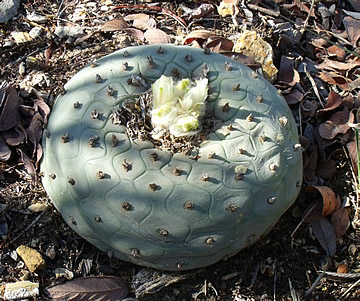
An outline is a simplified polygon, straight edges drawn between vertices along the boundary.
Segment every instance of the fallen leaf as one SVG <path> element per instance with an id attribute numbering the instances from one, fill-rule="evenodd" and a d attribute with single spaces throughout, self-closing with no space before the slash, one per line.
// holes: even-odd
<path id="1" fill-rule="evenodd" d="M 328 97 L 325 108 L 321 109 L 318 110 L 317 113 L 319 116 L 319 113 L 330 111 L 337 109 L 342 103 L 342 97 L 337 93 L 333 91 L 331 91 L 328 96 Z"/>
<path id="2" fill-rule="evenodd" d="M 145 31 L 144 36 L 145 40 L 150 44 L 166 44 L 171 43 L 171 39 L 168 34 L 166 34 L 163 30 L 154 28 L 150 28 Z"/>
<path id="3" fill-rule="evenodd" d="M 347 78 L 333 71 L 320 71 L 318 77 L 329 84 L 338 86 L 343 90 L 348 90 L 348 84 L 350 80 Z"/>
<path id="4" fill-rule="evenodd" d="M 348 1 L 351 5 L 355 11 L 360 12 L 360 0 L 348 0 Z"/>
<path id="5" fill-rule="evenodd" d="M 110 32 L 122 30 L 129 28 L 129 24 L 121 17 L 117 17 L 119 18 L 113 19 L 111 20 L 106 22 L 102 25 L 101 30 L 105 32 Z"/>
<path id="6" fill-rule="evenodd" d="M 319 176 L 324 179 L 328 179 L 332 177 L 336 174 L 336 162 L 333 160 L 329 159 L 325 159 L 318 162 L 316 173 Z"/>
<path id="7" fill-rule="evenodd" d="M 183 44 L 186 45 L 190 44 L 195 40 L 196 40 L 200 39 L 205 41 L 210 38 L 214 39 L 219 38 L 221 37 L 219 36 L 213 32 L 207 30 L 199 29 L 201 30 L 197 30 L 193 31 L 184 38 Z"/>
<path id="8" fill-rule="evenodd" d="M 217 37 L 213 39 L 210 38 L 210 42 L 207 43 L 206 46 L 208 48 L 212 51 L 217 52 L 224 52 L 231 51 L 233 47 L 233 42 L 226 38 L 221 37 Z"/>
<path id="9" fill-rule="evenodd" d="M 150 16 L 146 14 L 142 13 L 139 13 L 135 14 L 131 14 L 124 17 L 124 20 L 127 21 L 141 20 L 145 22 L 149 20 L 150 18 Z"/>
<path id="10" fill-rule="evenodd" d="M 347 123 L 353 123 L 354 119 L 354 115 L 351 111 L 350 113 L 347 107 L 343 107 L 345 108 L 341 111 L 335 113 L 326 121 L 319 126 L 319 133 L 321 137 L 325 139 L 330 140 L 336 137 L 336 135 L 341 134 L 346 134 L 350 128 Z"/>
<path id="11" fill-rule="evenodd" d="M 349 16 L 345 16 L 342 20 L 343 25 L 344 24 L 348 37 L 348 38 L 352 45 L 356 46 L 356 44 L 358 40 L 360 37 L 360 33 L 359 29 L 360 25 L 360 20 L 357 20 Z"/>
<path id="12" fill-rule="evenodd" d="M 203 17 L 207 15 L 213 11 L 214 10 L 214 6 L 212 4 L 208 3 L 202 3 L 201 5 L 194 10 L 192 12 L 190 16 L 191 19 L 198 19 Z"/>
<path id="13" fill-rule="evenodd" d="M 295 65 L 294 59 L 283 55 L 281 58 L 280 67 L 278 75 L 278 81 L 284 82 L 288 84 L 289 86 L 293 86 L 297 83 L 299 83 L 300 79 L 299 73 L 294 69 Z"/>
<path id="14" fill-rule="evenodd" d="M 133 22 L 133 26 L 138 29 L 143 30 L 147 30 L 149 28 L 156 28 L 156 23 L 155 19 L 152 18 L 145 21 L 141 19 L 135 19 Z"/>
<path id="15" fill-rule="evenodd" d="M 6 143 L 10 146 L 16 146 L 20 144 L 24 141 L 27 136 L 26 137 L 23 131 L 22 131 L 17 127 L 13 128 L 15 129 L 11 129 L 7 131 L 3 131 L 2 134 L 2 136 Z"/>
<path id="16" fill-rule="evenodd" d="M 323 62 L 315 67 L 319 70 L 332 70 L 347 71 L 357 67 L 360 65 L 360 61 L 352 61 L 350 60 L 346 62 L 341 62 L 325 58 Z"/>
<path id="17" fill-rule="evenodd" d="M 301 92 L 295 87 L 296 88 L 293 88 L 289 94 L 284 95 L 284 97 L 286 101 L 289 105 L 291 105 L 299 103 L 303 100 L 304 96 L 305 95 Z"/>
<path id="18" fill-rule="evenodd" d="M 317 166 L 318 156 L 318 152 L 316 148 L 314 147 L 310 154 L 308 155 L 307 159 L 307 163 L 304 169 L 304 176 L 306 181 L 311 181 L 315 178 Z"/>
<path id="19" fill-rule="evenodd" d="M 15 88 L 11 86 L 8 86 L 5 93 L 5 98 L 2 104 L 1 112 L 0 117 L 0 131 L 4 131 L 14 127 L 19 123 L 20 119 L 19 111 L 20 101 L 18 94 Z"/>
<path id="20" fill-rule="evenodd" d="M 357 175 L 358 175 L 358 165 L 357 167 L 358 161 L 358 157 L 356 143 L 355 141 L 352 141 L 347 144 L 347 147 L 351 161 L 353 168 L 354 173 Z"/>
<path id="21" fill-rule="evenodd" d="M 110 301 L 121 300 L 127 296 L 128 292 L 126 285 L 123 280 L 117 277 L 107 276 L 95 276 L 91 277 L 87 277 L 75 279 L 67 282 L 46 288 L 45 291 L 49 297 L 55 300 L 74 300 L 108 300 Z"/>
<path id="22" fill-rule="evenodd" d="M 339 209 L 335 211 L 332 215 L 331 220 L 331 222 L 334 228 L 335 232 L 337 238 L 341 238 L 346 232 L 350 224 L 349 213 L 348 208 L 339 208 Z"/>
<path id="23" fill-rule="evenodd" d="M 299 15 L 308 15 L 310 12 L 310 14 L 313 18 L 315 15 L 314 10 L 310 10 L 310 9 L 303 1 L 297 0 L 292 0 L 294 1 L 290 4 L 283 4 L 283 8 L 289 10 L 290 10 L 298 14 Z M 306 14 L 303 14 L 304 13 Z"/>
<path id="24" fill-rule="evenodd" d="M 1 134 L 0 136 L 0 161 L 7 161 L 11 157 L 11 153 L 12 153 L 9 147 L 4 140 Z"/>
<path id="25" fill-rule="evenodd" d="M 305 190 L 306 192 L 309 196 L 311 200 L 315 200 L 319 199 L 322 200 L 322 216 L 326 216 L 331 214 L 336 210 L 338 201 L 332 189 L 326 186 L 308 186 Z"/>
<path id="26" fill-rule="evenodd" d="M 320 244 L 326 252 L 326 253 L 329 257 L 333 257 L 335 255 L 336 251 L 336 235 L 334 229 L 332 225 L 328 219 L 324 218 L 322 218 L 322 219 L 318 221 L 311 224 L 312 230 L 315 236 L 318 240 Z"/>
<path id="27" fill-rule="evenodd" d="M 17 149 L 18 153 L 19 152 L 21 160 L 23 163 L 26 170 L 31 177 L 34 183 L 37 179 L 37 174 L 34 165 L 30 159 L 21 149 Z"/>
<path id="28" fill-rule="evenodd" d="M 45 103 L 44 99 L 38 96 L 38 98 L 34 100 L 34 105 L 35 111 L 38 111 L 43 119 L 43 123 L 46 124 L 47 124 L 47 120 L 50 113 L 50 109 L 46 102 Z"/>
<path id="29" fill-rule="evenodd" d="M 334 56 L 340 61 L 344 61 L 346 54 L 345 50 L 344 50 L 336 45 L 333 45 L 327 48 L 327 53 L 330 57 Z"/>
<path id="30" fill-rule="evenodd" d="M 133 28 L 129 28 L 122 30 L 127 34 L 133 38 L 134 38 L 141 41 L 144 40 L 144 33 L 140 30 Z"/>

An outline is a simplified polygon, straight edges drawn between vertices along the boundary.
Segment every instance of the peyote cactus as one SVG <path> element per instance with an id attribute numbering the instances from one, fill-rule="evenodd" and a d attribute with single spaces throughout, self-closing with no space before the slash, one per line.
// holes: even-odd
<path id="1" fill-rule="evenodd" d="M 246 66 L 221 55 L 185 46 L 151 45 L 123 49 L 90 64 L 75 75 L 65 86 L 64 92 L 58 97 L 50 117 L 43 140 L 44 154 L 41 166 L 44 186 L 54 204 L 72 229 L 100 249 L 123 260 L 163 270 L 186 270 L 206 266 L 227 257 L 252 244 L 269 231 L 297 197 L 302 182 L 302 157 L 295 122 L 286 103 L 273 86 Z M 206 77 L 208 85 L 204 111 L 194 116 L 199 119 L 195 134 L 202 144 L 191 144 L 191 137 L 155 131 L 151 119 L 156 113 L 152 99 L 157 93 L 155 81 L 163 75 L 183 85 L 198 83 Z M 183 130 L 195 130 L 197 124 Z"/>

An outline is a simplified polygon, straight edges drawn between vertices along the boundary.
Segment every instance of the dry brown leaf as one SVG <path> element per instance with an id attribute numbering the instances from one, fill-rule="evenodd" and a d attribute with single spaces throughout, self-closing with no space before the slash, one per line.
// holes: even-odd
<path id="1" fill-rule="evenodd" d="M 141 19 L 135 19 L 133 22 L 133 26 L 141 30 L 147 30 L 149 28 L 156 28 L 156 23 L 155 19 L 151 18 L 151 19 L 145 21 Z"/>
<path id="2" fill-rule="evenodd" d="M 338 73 L 331 71 L 324 71 L 320 72 L 318 77 L 329 84 L 334 85 L 338 85 L 341 89 L 346 90 L 348 90 L 349 89 L 348 84 L 350 80 L 343 76 L 338 74 Z"/>
<path id="3" fill-rule="evenodd" d="M 299 83 L 300 79 L 299 73 L 295 70 L 294 65 L 295 67 L 294 59 L 283 55 L 281 58 L 280 67 L 278 75 L 278 81 L 286 83 L 290 86 L 294 86 L 297 83 Z"/>
<path id="4" fill-rule="evenodd" d="M 316 148 L 313 148 L 312 152 L 308 155 L 307 159 L 307 163 L 304 169 L 304 176 L 306 181 L 312 181 L 315 177 L 317 166 L 318 157 L 318 153 Z"/>
<path id="5" fill-rule="evenodd" d="M 21 100 L 20 100 L 17 92 L 15 88 L 11 86 L 10 86 L 6 88 L 5 95 L 5 99 L 1 105 L 0 124 L 0 131 L 4 131 L 14 127 L 20 122 L 19 108 Z"/>
<path id="6" fill-rule="evenodd" d="M 10 146 L 16 146 L 23 142 L 27 136 L 25 136 L 24 132 L 22 132 L 19 128 L 15 127 L 14 129 L 11 129 L 7 131 L 3 131 L 2 134 L 2 136 L 6 143 Z"/>
<path id="7" fill-rule="evenodd" d="M 315 14 L 314 10 L 310 11 L 310 8 L 307 6 L 305 1 L 296 0 L 292 0 L 294 1 L 290 4 L 283 4 L 283 6 L 284 8 L 292 11 L 298 13 L 298 14 L 303 13 L 307 15 L 310 13 L 310 14 L 313 18 L 315 15 Z"/>
<path id="8" fill-rule="evenodd" d="M 150 16 L 144 13 L 138 13 L 136 14 L 131 14 L 124 17 L 124 20 L 127 21 L 141 20 L 145 22 L 149 20 L 150 18 Z"/>
<path id="9" fill-rule="evenodd" d="M 227 52 L 232 50 L 234 44 L 233 43 L 233 42 L 226 38 L 220 37 L 219 37 L 212 39 L 213 38 L 208 39 L 211 41 L 206 44 L 206 47 L 215 52 Z"/>
<path id="10" fill-rule="evenodd" d="M 333 91 L 331 91 L 328 96 L 328 97 L 325 108 L 321 109 L 320 108 L 317 112 L 318 115 L 319 113 L 331 111 L 337 109 L 342 103 L 342 97 L 337 93 Z"/>
<path id="11" fill-rule="evenodd" d="M 309 196 L 312 200 L 321 199 L 322 201 L 322 215 L 325 216 L 332 214 L 336 209 L 338 203 L 335 194 L 332 189 L 326 186 L 308 186 L 305 191 Z"/>
<path id="12" fill-rule="evenodd" d="M 360 24 L 360 20 L 355 19 L 349 16 L 345 16 L 342 20 L 343 23 L 345 27 L 348 37 L 348 38 L 352 45 L 356 46 L 356 44 L 360 37 L 360 29 L 359 31 Z"/>
<path id="13" fill-rule="evenodd" d="M 73 280 L 60 284 L 46 288 L 45 291 L 49 296 L 51 298 L 55 300 L 66 300 L 70 301 L 91 300 L 121 300 L 127 296 L 128 292 L 126 285 L 123 280 L 117 277 L 107 276 L 96 276 L 92 277 L 88 277 L 80 278 Z"/>
<path id="14" fill-rule="evenodd" d="M 129 28 L 129 24 L 121 17 L 119 17 L 117 18 L 106 22 L 102 25 L 101 30 L 105 32 L 110 32 L 122 30 Z"/>
<path id="15" fill-rule="evenodd" d="M 190 16 L 191 19 L 198 19 L 204 17 L 210 13 L 214 10 L 214 6 L 212 4 L 208 3 L 202 3 L 199 7 L 194 10 L 193 11 Z"/>
<path id="16" fill-rule="evenodd" d="M 327 48 L 327 53 L 330 57 L 335 56 L 339 61 L 343 61 L 345 59 L 346 53 L 343 49 L 335 45 L 333 45 Z"/>
<path id="17" fill-rule="evenodd" d="M 154 28 L 150 28 L 145 31 L 144 36 L 145 40 L 150 44 L 166 44 L 171 43 L 171 39 L 168 34 L 166 34 L 163 30 Z"/>
<path id="18" fill-rule="evenodd" d="M 132 28 L 126 28 L 128 29 L 124 29 L 123 31 L 133 38 L 134 38 L 141 41 L 144 40 L 144 35 L 143 31 L 142 31 L 138 29 Z"/>
<path id="19" fill-rule="evenodd" d="M 356 143 L 355 141 L 352 141 L 347 144 L 347 147 L 351 161 L 353 168 L 354 173 L 357 175 L 358 175 L 358 169 L 357 165 L 358 163 L 358 159 Z"/>
<path id="20" fill-rule="evenodd" d="M 324 179 L 328 179 L 332 177 L 336 174 L 336 162 L 333 160 L 329 159 L 325 159 L 318 162 L 317 169 L 316 171 L 317 175 Z"/>
<path id="21" fill-rule="evenodd" d="M 0 161 L 6 162 L 10 158 L 12 153 L 9 147 L 5 141 L 4 140 L 2 136 L 0 134 Z"/>
<path id="22" fill-rule="evenodd" d="M 334 212 L 331 218 L 331 222 L 334 228 L 336 235 L 337 238 L 341 238 L 346 232 L 350 224 L 349 213 L 348 208 L 340 208 Z"/>
<path id="23" fill-rule="evenodd" d="M 336 252 L 336 235 L 333 227 L 331 223 L 325 218 L 323 218 L 319 221 L 315 222 L 311 224 L 312 230 L 315 236 L 318 240 L 320 244 L 326 252 L 326 254 L 330 257 L 334 256 Z"/>
<path id="24" fill-rule="evenodd" d="M 20 155 L 21 161 L 22 161 L 27 172 L 31 177 L 34 183 L 36 181 L 38 177 L 36 171 L 35 167 L 33 163 L 27 155 L 22 150 L 18 148 L 17 150 Z"/>
<path id="25" fill-rule="evenodd" d="M 284 95 L 284 97 L 286 101 L 289 105 L 296 104 L 300 103 L 303 99 L 304 98 L 304 94 L 301 92 L 300 92 L 296 87 L 292 89 L 292 91 L 288 94 Z"/>
<path id="26" fill-rule="evenodd" d="M 346 134 L 350 128 L 347 123 L 353 123 L 354 121 L 354 115 L 351 111 L 350 113 L 347 107 L 343 107 L 345 108 L 341 111 L 335 113 L 326 121 L 319 126 L 319 133 L 321 137 L 328 140 L 333 139 L 339 134 Z"/>
<path id="27" fill-rule="evenodd" d="M 202 40 L 207 40 L 210 38 L 214 39 L 219 38 L 221 37 L 219 36 L 213 32 L 206 30 L 204 30 L 200 29 L 202 30 L 197 30 L 193 31 L 185 37 L 184 41 L 183 42 L 184 45 L 187 45 L 191 43 L 195 40 L 201 39 Z"/>
<path id="28" fill-rule="evenodd" d="M 347 71 L 359 66 L 360 65 L 360 61 L 355 61 L 341 62 L 325 58 L 323 62 L 320 64 L 315 66 L 319 69 L 317 70 L 325 70 L 323 69 L 332 70 Z"/>

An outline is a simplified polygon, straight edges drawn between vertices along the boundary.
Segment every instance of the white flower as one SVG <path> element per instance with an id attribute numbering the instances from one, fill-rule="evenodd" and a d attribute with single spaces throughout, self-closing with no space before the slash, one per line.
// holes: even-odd
<path id="1" fill-rule="evenodd" d="M 208 80 L 206 78 L 192 82 L 187 78 L 175 83 L 172 78 L 163 75 L 152 85 L 153 97 L 153 108 L 151 112 L 152 123 L 154 127 L 164 128 L 169 129 L 172 134 L 179 136 L 195 134 L 197 129 L 199 128 L 199 117 L 203 114 L 208 91 Z"/>
<path id="2" fill-rule="evenodd" d="M 192 115 L 187 115 L 185 116 L 181 116 L 174 120 L 169 129 L 171 134 L 175 136 L 181 136 L 193 134 L 195 133 L 199 126 L 199 123 L 198 118 Z"/>
<path id="3" fill-rule="evenodd" d="M 175 101 L 174 92 L 174 83 L 172 78 L 163 75 L 152 85 L 153 99 L 153 105 L 156 109 L 157 108 L 168 103 L 174 102 Z"/>

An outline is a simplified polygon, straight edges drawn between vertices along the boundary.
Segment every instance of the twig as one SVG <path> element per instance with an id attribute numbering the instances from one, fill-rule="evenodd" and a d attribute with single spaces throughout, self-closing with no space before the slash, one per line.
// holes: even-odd
<path id="1" fill-rule="evenodd" d="M 45 209 L 45 210 L 41 212 L 31 224 L 27 227 L 19 234 L 14 238 L 10 241 L 13 242 L 14 242 L 18 239 L 26 232 L 30 230 L 41 218 L 45 213 L 46 211 L 47 213 L 47 209 Z"/>
<path id="2" fill-rule="evenodd" d="M 261 7 L 253 4 L 247 4 L 247 5 L 249 8 L 257 11 L 274 17 L 278 17 L 280 16 L 280 12 L 274 11 L 270 9 Z"/>
<path id="3" fill-rule="evenodd" d="M 341 298 L 342 298 L 348 293 L 356 286 L 360 283 L 360 279 L 359 279 L 349 287 L 340 297 Z"/>
<path id="4" fill-rule="evenodd" d="M 324 271 L 320 273 L 315 281 L 309 289 L 304 293 L 304 297 L 306 297 L 310 295 L 315 289 L 317 285 L 318 285 L 320 281 L 324 276 L 325 272 Z"/>
<path id="5" fill-rule="evenodd" d="M 360 278 L 360 273 L 342 273 L 330 272 L 325 271 L 321 272 L 324 273 L 324 277 L 328 279 L 337 280 L 352 280 Z"/>
<path id="6" fill-rule="evenodd" d="M 324 108 L 325 108 L 325 106 L 322 100 L 320 95 L 316 84 L 314 80 L 308 71 L 307 70 L 306 65 L 305 63 L 304 68 L 305 73 L 309 80 L 313 88 L 314 92 L 317 97 L 319 101 L 321 106 Z"/>
<path id="7" fill-rule="evenodd" d="M 313 11 L 314 7 L 315 0 L 312 0 L 311 6 L 306 19 L 303 25 L 303 30 L 305 31 L 306 28 L 311 15 Z"/>

